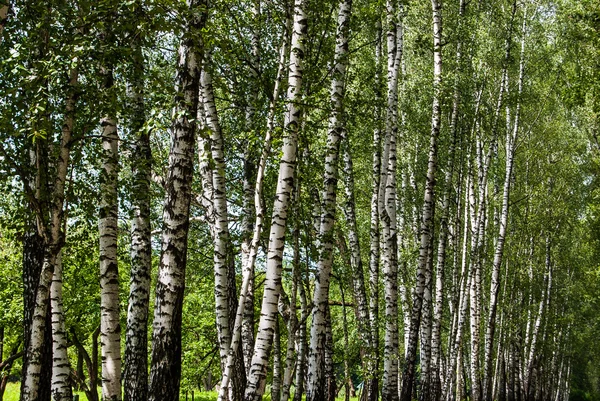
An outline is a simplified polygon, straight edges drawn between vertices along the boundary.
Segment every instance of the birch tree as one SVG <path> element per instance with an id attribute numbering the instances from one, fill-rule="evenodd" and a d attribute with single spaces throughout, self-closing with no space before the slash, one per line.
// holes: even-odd
<path id="1" fill-rule="evenodd" d="M 180 42 L 176 81 L 177 91 L 172 132 L 168 174 L 165 180 L 166 195 L 164 205 L 161 253 L 156 291 L 152 341 L 152 352 L 149 389 L 150 400 L 177 400 L 179 396 L 181 365 L 181 327 L 183 295 L 185 284 L 185 272 L 187 257 L 187 240 L 189 225 L 189 209 L 191 197 L 191 179 L 193 175 L 193 164 L 195 137 L 195 119 L 198 107 L 199 84 L 203 47 L 201 32 L 206 20 L 206 3 L 194 0 L 186 2 L 189 15 L 186 23 L 187 33 Z"/>
<path id="2" fill-rule="evenodd" d="M 300 105 L 302 84 L 304 49 L 304 44 L 307 27 L 307 19 L 304 12 L 305 0 L 296 0 L 294 6 L 294 14 L 291 43 L 287 98 L 288 102 L 286 110 L 284 125 L 284 137 L 272 217 L 267 256 L 267 269 L 261 308 L 261 312 L 253 357 L 244 398 L 247 401 L 259 400 L 264 393 L 267 371 L 267 364 L 273 336 L 273 331 L 277 317 L 277 306 L 281 283 L 281 272 L 287 214 L 292 194 L 293 181 L 296 164 L 296 159 L 301 110 Z"/>
<path id="3" fill-rule="evenodd" d="M 333 260 L 334 225 L 336 212 L 339 147 L 344 128 L 344 115 L 345 75 L 348 64 L 347 56 L 348 52 L 349 28 L 352 4 L 352 0 L 345 0 L 340 3 L 337 22 L 336 43 L 330 101 L 332 109 L 329 119 L 325 165 L 325 171 L 323 179 L 323 204 L 319 230 L 319 259 L 317 267 L 318 274 L 315 281 L 315 289 L 313 295 L 313 308 L 308 369 L 307 400 L 320 400 L 326 397 L 325 373 L 322 369 L 325 365 L 326 354 L 325 347 L 330 279 Z"/>
<path id="4" fill-rule="evenodd" d="M 117 257 L 117 226 L 118 210 L 117 189 L 118 167 L 118 142 L 117 123 L 115 118 L 110 112 L 101 120 L 102 134 L 102 168 L 100 176 L 100 203 L 99 207 L 100 269 L 101 304 L 101 338 L 103 399 L 117 401 L 121 400 L 120 312 L 119 301 L 119 279 Z M 109 91 L 113 85 L 112 69 L 104 67 L 104 89 Z"/>
<path id="5" fill-rule="evenodd" d="M 150 134 L 144 127 L 145 122 L 144 77 L 144 62 L 141 45 L 141 39 L 139 35 L 133 44 L 133 59 L 130 102 L 133 115 L 131 128 L 135 136 L 135 141 L 132 162 L 132 199 L 131 240 L 130 252 L 131 260 L 130 286 L 128 304 L 125 343 L 123 381 L 123 397 L 125 401 L 144 401 L 148 399 L 148 355 L 147 332 L 149 308 L 150 284 L 150 277 L 152 262 L 150 206 L 151 196 L 150 191 L 152 156 L 150 145 Z"/>

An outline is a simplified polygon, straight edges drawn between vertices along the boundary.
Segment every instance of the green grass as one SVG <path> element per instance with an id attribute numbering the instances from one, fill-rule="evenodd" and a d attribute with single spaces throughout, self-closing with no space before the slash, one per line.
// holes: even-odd
<path id="1" fill-rule="evenodd" d="M 8 383 L 4 396 L 4 401 L 19 401 L 20 383 L 14 382 L 16 383 Z M 194 401 L 213 401 L 217 400 L 218 396 L 218 392 L 215 391 L 203 392 L 196 390 L 194 392 Z M 88 400 L 84 392 L 74 392 L 74 395 L 78 393 L 80 401 L 88 401 Z M 185 401 L 185 391 L 180 397 L 180 401 Z M 191 394 L 191 390 L 188 393 L 188 401 L 192 401 Z M 339 394 L 342 396 L 337 398 L 337 400 L 344 400 L 343 395 Z M 351 398 L 351 401 L 358 401 L 358 398 Z M 271 398 L 267 395 L 263 398 L 266 400 Z M 100 395 L 101 390 L 99 386 L 98 391 Z"/>
<path id="2" fill-rule="evenodd" d="M 4 396 L 3 401 L 19 401 L 20 389 L 20 383 L 15 382 L 13 383 L 8 383 Z M 87 401 L 87 398 L 84 392 L 74 392 L 74 395 L 77 394 L 80 396 L 79 401 Z"/>

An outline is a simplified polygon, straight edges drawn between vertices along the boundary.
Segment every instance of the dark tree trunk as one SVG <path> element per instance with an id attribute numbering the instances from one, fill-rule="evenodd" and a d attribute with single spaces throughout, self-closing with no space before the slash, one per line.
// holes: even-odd
<path id="1" fill-rule="evenodd" d="M 23 356 L 22 375 L 26 374 L 29 359 L 27 353 L 29 347 L 31 327 L 33 322 L 33 317 L 35 302 L 42 266 L 44 254 L 44 242 L 42 237 L 38 234 L 34 224 L 31 224 L 24 237 L 23 242 L 23 295 L 24 317 L 23 321 L 24 337 L 24 348 L 25 352 Z M 48 298 L 48 310 L 46 315 L 44 344 L 41 359 L 42 366 L 45 367 L 41 372 L 39 384 L 39 394 L 38 401 L 51 401 L 52 342 L 51 325 L 50 303 Z"/>

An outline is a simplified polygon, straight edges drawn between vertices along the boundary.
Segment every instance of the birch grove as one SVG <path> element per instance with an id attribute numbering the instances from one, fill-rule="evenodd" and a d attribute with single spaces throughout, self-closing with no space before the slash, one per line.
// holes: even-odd
<path id="1" fill-rule="evenodd" d="M 597 399 L 600 373 L 598 247 L 600 55 L 599 10 L 594 1 L 552 0 L 439 1 L 365 0 L 213 2 L 194 0 L 184 2 L 0 0 L 0 304 L 0 394 L 33 401 L 69 400 L 83 393 L 90 400 L 185 400 L 210 397 L 221 401 L 288 400 L 540 400 Z"/>

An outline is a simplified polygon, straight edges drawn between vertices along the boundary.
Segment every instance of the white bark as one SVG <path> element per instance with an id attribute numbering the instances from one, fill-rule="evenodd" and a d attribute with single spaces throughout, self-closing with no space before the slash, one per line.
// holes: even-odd
<path id="1" fill-rule="evenodd" d="M 71 401 L 73 396 L 70 378 L 70 365 L 67 353 L 67 338 L 65 328 L 65 321 L 63 304 L 62 285 L 63 281 L 62 268 L 62 256 L 60 252 L 57 256 L 51 287 L 50 293 L 52 317 L 52 353 L 53 357 L 52 376 L 52 397 L 54 401 Z"/>
<path id="2" fill-rule="evenodd" d="M 326 337 L 330 278 L 333 260 L 334 225 L 336 209 L 339 149 L 342 133 L 345 128 L 343 110 L 346 71 L 348 63 L 347 57 L 348 51 L 348 39 L 352 0 L 344 0 L 340 3 L 337 23 L 336 44 L 334 59 L 333 77 L 330 95 L 330 101 L 332 109 L 329 121 L 326 150 L 325 169 L 323 180 L 323 204 L 319 230 L 320 246 L 313 300 L 314 306 L 312 320 L 309 358 L 307 392 L 306 390 L 307 401 L 319 400 L 326 396 L 326 379 L 321 368 L 325 366 L 325 335 Z"/>
<path id="3" fill-rule="evenodd" d="M 121 373 L 120 328 L 119 280 L 117 258 L 117 226 L 118 210 L 117 189 L 118 167 L 118 142 L 117 123 L 114 117 L 108 115 L 102 119 L 102 169 L 100 173 L 99 238 L 100 272 L 101 305 L 100 334 L 102 361 L 102 396 L 104 400 L 120 401 L 121 397 Z M 112 87 L 112 71 L 106 71 L 105 76 L 105 89 Z"/>
<path id="4" fill-rule="evenodd" d="M 284 124 L 285 136 L 284 136 L 272 218 L 267 257 L 267 267 L 261 311 L 257 337 L 246 389 L 244 397 L 245 401 L 258 401 L 264 393 L 267 373 L 267 365 L 273 337 L 273 332 L 277 315 L 277 306 L 281 281 L 281 275 L 283 252 L 288 209 L 292 193 L 297 151 L 298 134 L 301 110 L 299 106 L 302 82 L 304 49 L 304 38 L 306 34 L 307 20 L 304 12 L 305 0 L 296 0 L 294 8 L 294 20 L 291 47 L 288 93 L 288 104 Z"/>
<path id="5" fill-rule="evenodd" d="M 241 340 L 244 321 L 243 317 L 247 306 L 246 301 L 251 282 L 264 220 L 264 206 L 262 200 L 264 176 L 267 160 L 270 154 L 272 133 L 274 129 L 275 107 L 279 98 L 280 86 L 283 76 L 288 45 L 287 32 L 284 32 L 280 53 L 277 76 L 275 82 L 272 99 L 269 106 L 269 112 L 267 120 L 267 131 L 263 143 L 263 148 L 258 167 L 254 193 L 255 221 L 252 239 L 247 250 L 248 254 L 243 267 L 243 277 L 230 346 L 222 376 L 220 389 L 224 389 L 228 386 L 231 375 L 231 371 L 233 364 L 233 359 Z M 208 160 L 201 149 L 200 161 L 202 166 Z M 212 183 L 205 191 L 212 191 Z M 206 179 L 212 181 L 212 172 Z M 220 390 L 220 399 L 226 395 Z M 245 361 L 246 366 L 250 365 L 251 361 Z M 251 344 L 253 350 L 255 344 Z M 284 389 L 286 383 L 284 379 Z"/>
<path id="6" fill-rule="evenodd" d="M 181 326 L 183 297 L 185 286 L 185 271 L 187 259 L 187 241 L 189 225 L 189 209 L 191 198 L 195 136 L 201 62 L 203 49 L 202 40 L 195 41 L 203 28 L 206 16 L 205 5 L 195 0 L 188 0 L 187 6 L 195 13 L 187 23 L 187 27 L 194 35 L 186 35 L 180 44 L 176 79 L 177 87 L 168 171 L 165 181 L 166 194 L 163 212 L 163 226 L 161 242 L 161 254 L 157 280 L 152 342 L 152 357 L 149 392 L 151 401 L 174 401 L 179 399 L 179 391 L 181 368 Z"/>
<path id="7" fill-rule="evenodd" d="M 150 192 L 152 157 L 149 133 L 143 129 L 145 121 L 145 109 L 143 88 L 144 80 L 143 74 L 144 64 L 142 50 L 140 44 L 136 42 L 133 49 L 134 71 L 131 88 L 132 93 L 131 97 L 132 107 L 134 113 L 132 130 L 136 136 L 133 154 L 132 172 L 133 180 L 131 191 L 132 195 L 131 242 L 130 250 L 131 264 L 130 283 L 125 340 L 123 383 L 123 400 L 128 401 L 146 401 L 148 397 L 148 353 L 147 334 L 149 310 L 150 279 L 152 260 L 150 210 L 151 197 Z"/>
<path id="8" fill-rule="evenodd" d="M 378 213 L 381 220 L 382 260 L 384 278 L 385 318 L 384 355 L 382 386 L 382 399 L 386 401 L 398 399 L 398 329 L 397 325 L 398 309 L 398 294 L 397 281 L 398 275 L 396 197 L 396 144 L 398 128 L 398 117 L 397 113 L 399 72 L 403 49 L 403 26 L 399 16 L 402 11 L 393 0 L 388 0 L 386 10 L 388 30 L 387 35 L 387 100 L 385 138 L 381 166 Z"/>

